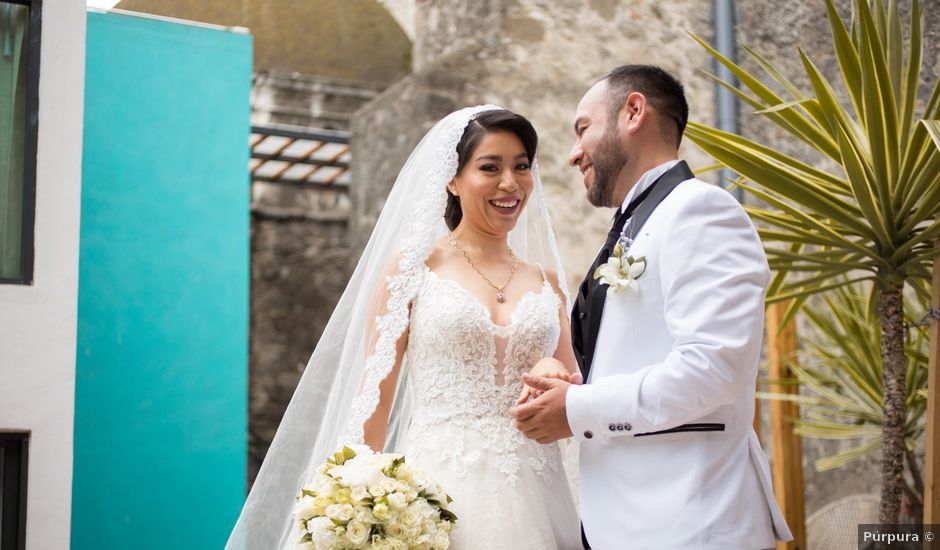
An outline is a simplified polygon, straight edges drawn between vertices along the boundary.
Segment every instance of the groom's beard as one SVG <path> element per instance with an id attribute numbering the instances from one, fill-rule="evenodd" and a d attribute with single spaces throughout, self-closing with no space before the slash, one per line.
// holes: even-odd
<path id="1" fill-rule="evenodd" d="M 592 159 L 594 163 L 595 180 L 587 192 L 588 201 L 595 207 L 614 207 L 619 205 L 613 203 L 614 190 L 619 175 L 628 161 L 628 156 L 619 142 L 616 123 L 605 135 L 603 140 Z"/>

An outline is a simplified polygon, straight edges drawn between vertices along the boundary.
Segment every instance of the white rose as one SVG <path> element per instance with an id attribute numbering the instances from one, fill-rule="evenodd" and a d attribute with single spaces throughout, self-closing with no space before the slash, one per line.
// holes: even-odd
<path id="1" fill-rule="evenodd" d="M 390 550 L 408 550 L 408 545 L 403 541 L 395 538 L 391 538 L 386 540 L 388 541 Z"/>
<path id="2" fill-rule="evenodd" d="M 410 528 L 406 528 L 407 535 L 405 540 L 411 544 L 413 544 L 416 539 L 422 534 L 420 525 L 418 525 Z"/>
<path id="3" fill-rule="evenodd" d="M 381 468 L 386 468 L 390 466 L 396 460 L 401 459 L 403 455 L 399 454 L 391 453 L 385 453 L 387 454 L 377 455 L 378 461 Z"/>
<path id="4" fill-rule="evenodd" d="M 386 521 L 390 519 L 391 513 L 387 505 L 383 503 L 377 503 L 373 508 L 372 514 L 380 521 Z"/>
<path id="5" fill-rule="evenodd" d="M 449 535 L 445 530 L 440 530 L 435 534 L 434 543 L 434 550 L 447 550 L 450 545 L 450 540 Z"/>
<path id="6" fill-rule="evenodd" d="M 333 522 L 324 517 L 315 517 L 306 522 L 306 530 L 313 535 L 320 531 L 327 530 L 332 530 L 334 526 Z"/>
<path id="7" fill-rule="evenodd" d="M 336 537 L 334 530 L 334 524 L 328 519 L 324 517 L 317 517 L 308 521 L 306 525 L 307 531 L 311 534 L 313 543 L 317 550 L 323 549 L 327 549 L 334 545 Z"/>
<path id="8" fill-rule="evenodd" d="M 328 475 L 322 474 L 316 474 L 311 483 L 306 486 L 309 490 L 313 490 L 319 495 L 332 496 L 338 487 L 334 479 Z"/>
<path id="9" fill-rule="evenodd" d="M 405 491 L 403 491 L 407 498 L 409 502 L 412 502 L 419 498 L 419 493 L 416 489 L 412 487 L 408 487 Z"/>
<path id="10" fill-rule="evenodd" d="M 368 539 L 370 532 L 370 527 L 358 521 L 354 520 L 346 526 L 346 533 L 350 543 L 357 546 L 365 543 Z"/>
<path id="11" fill-rule="evenodd" d="M 436 510 L 424 499 L 420 499 L 415 502 L 412 505 L 419 513 L 423 519 L 427 519 L 431 518 L 436 514 Z"/>
<path id="12" fill-rule="evenodd" d="M 347 534 L 343 527 L 337 527 L 337 534 L 336 547 L 345 549 L 353 546 L 349 539 Z"/>
<path id="13" fill-rule="evenodd" d="M 412 478 L 413 484 L 419 487 L 425 487 L 430 481 L 427 475 L 423 470 L 416 468 L 411 468 L 409 472 Z"/>
<path id="14" fill-rule="evenodd" d="M 351 504 L 334 504 L 326 507 L 326 514 L 328 518 L 343 522 L 347 522 L 352 519 L 355 514 L 355 510 Z"/>
<path id="15" fill-rule="evenodd" d="M 357 444 L 353 445 L 347 445 L 356 453 L 357 457 L 368 456 L 374 456 L 375 454 L 373 450 L 369 446 L 361 444 Z"/>
<path id="16" fill-rule="evenodd" d="M 296 503 L 295 512 L 296 516 L 301 520 L 306 520 L 316 515 L 317 515 L 315 508 L 315 499 L 310 496 L 305 496 Z"/>
<path id="17" fill-rule="evenodd" d="M 351 497 L 354 501 L 359 502 L 364 500 L 369 497 L 368 490 L 363 486 L 354 486 L 351 491 Z"/>
<path id="18" fill-rule="evenodd" d="M 385 495 L 385 491 L 381 484 L 376 484 L 374 485 L 369 485 L 368 490 L 369 494 L 375 498 L 377 498 Z"/>
<path id="19" fill-rule="evenodd" d="M 391 546 L 387 539 L 373 539 L 371 546 L 373 550 L 390 550 Z"/>
<path id="20" fill-rule="evenodd" d="M 406 463 L 402 463 L 398 468 L 395 474 L 397 478 L 410 484 L 414 484 L 414 470 Z"/>
<path id="21" fill-rule="evenodd" d="M 401 521 L 404 526 L 409 529 L 420 527 L 423 518 L 421 514 L 419 506 L 413 505 L 402 511 L 400 518 Z"/>
<path id="22" fill-rule="evenodd" d="M 398 539 L 402 539 L 406 538 L 407 532 L 403 525 L 397 522 L 386 525 L 385 531 L 389 537 L 393 537 Z"/>
<path id="23" fill-rule="evenodd" d="M 370 509 L 364 507 L 358 509 L 356 516 L 354 519 L 359 522 L 370 526 L 376 522 L 376 518 Z"/>
<path id="24" fill-rule="evenodd" d="M 335 531 L 331 529 L 324 529 L 313 535 L 313 540 L 317 550 L 332 550 L 337 544 L 338 537 Z"/>
<path id="25" fill-rule="evenodd" d="M 401 493 L 396 492 L 388 495 L 387 497 L 389 505 L 392 509 L 397 510 L 401 510 L 407 506 L 407 500 L 405 495 Z"/>
<path id="26" fill-rule="evenodd" d="M 326 508 L 334 503 L 332 498 L 323 495 L 319 495 L 314 498 L 313 509 L 316 515 L 324 515 Z"/>
<path id="27" fill-rule="evenodd" d="M 391 478 L 385 478 L 381 480 L 382 489 L 383 489 L 385 493 L 390 493 L 395 492 L 398 488 L 398 482 Z"/>
<path id="28" fill-rule="evenodd" d="M 426 494 L 432 498 L 437 495 L 443 492 L 441 487 L 437 483 L 433 482 L 429 482 L 425 489 Z"/>
<path id="29" fill-rule="evenodd" d="M 349 460 L 342 465 L 335 466 L 330 473 L 336 478 L 342 480 L 343 484 L 349 487 L 362 486 L 369 486 L 381 482 L 384 477 L 384 475 L 374 457 L 370 455 L 361 455 Z"/>

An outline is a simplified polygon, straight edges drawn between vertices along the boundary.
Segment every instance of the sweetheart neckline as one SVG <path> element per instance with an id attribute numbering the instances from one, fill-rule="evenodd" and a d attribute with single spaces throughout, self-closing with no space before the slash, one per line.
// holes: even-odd
<path id="1" fill-rule="evenodd" d="M 437 280 L 444 283 L 448 283 L 456 287 L 462 292 L 470 298 L 473 303 L 484 311 L 486 319 L 492 327 L 502 330 L 508 330 L 520 322 L 520 320 L 516 318 L 516 314 L 522 304 L 531 297 L 537 297 L 545 294 L 546 289 L 553 290 L 548 280 L 544 280 L 539 291 L 531 290 L 526 291 L 513 307 L 510 316 L 510 322 L 504 325 L 494 321 L 492 311 L 474 294 L 463 286 L 456 280 L 439 276 L 436 272 L 429 267 L 425 266 L 428 273 L 432 274 Z"/>

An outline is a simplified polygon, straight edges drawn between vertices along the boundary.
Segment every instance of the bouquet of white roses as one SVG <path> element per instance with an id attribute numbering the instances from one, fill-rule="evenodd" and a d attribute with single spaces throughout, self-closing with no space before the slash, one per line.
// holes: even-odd
<path id="1" fill-rule="evenodd" d="M 450 543 L 450 532 L 458 518 L 444 507 L 453 500 L 434 482 L 429 480 L 423 472 L 406 464 L 403 456 L 394 454 L 376 454 L 367 447 L 356 448 L 345 447 L 316 469 L 315 477 L 302 488 L 294 513 L 301 535 L 299 548 L 306 550 L 372 549 L 377 550 L 446 550 Z"/>

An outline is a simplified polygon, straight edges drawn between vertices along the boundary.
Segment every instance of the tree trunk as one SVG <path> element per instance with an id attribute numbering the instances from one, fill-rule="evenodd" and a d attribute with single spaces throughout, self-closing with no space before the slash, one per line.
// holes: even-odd
<path id="1" fill-rule="evenodd" d="M 881 290 L 880 298 L 881 312 L 881 338 L 884 388 L 883 411 L 884 416 L 882 454 L 882 487 L 880 507 L 880 524 L 899 524 L 899 513 L 904 481 L 903 477 L 905 452 L 904 433 L 906 418 L 906 360 L 904 346 L 905 341 L 902 287 L 887 283 Z"/>

